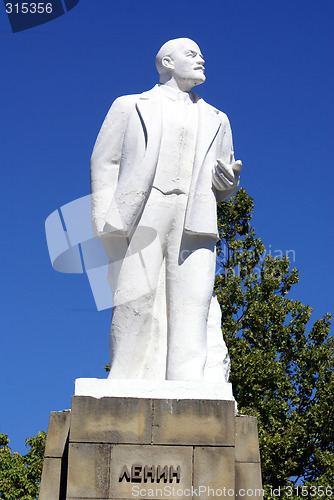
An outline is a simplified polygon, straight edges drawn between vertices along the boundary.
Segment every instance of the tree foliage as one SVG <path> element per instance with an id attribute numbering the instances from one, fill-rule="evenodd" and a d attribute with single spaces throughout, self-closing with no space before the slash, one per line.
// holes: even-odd
<path id="1" fill-rule="evenodd" d="M 307 329 L 312 309 L 298 301 L 286 297 L 292 286 L 298 282 L 298 270 L 290 270 L 288 257 L 284 255 L 277 257 L 266 253 L 263 243 L 256 235 L 250 224 L 254 205 L 252 198 L 241 188 L 234 197 L 218 205 L 220 240 L 218 246 L 218 258 L 220 265 L 220 274 L 216 277 L 215 291 L 221 306 L 223 335 L 228 346 L 232 367 L 230 379 L 239 408 L 239 413 L 256 416 L 258 420 L 262 473 L 266 496 L 270 498 L 270 488 L 287 487 L 291 498 L 298 498 L 296 485 L 304 485 L 304 493 L 313 497 L 317 487 L 326 486 L 334 487 L 334 433 L 333 404 L 334 382 L 334 340 L 330 333 L 330 313 L 324 316 Z"/>
<path id="2" fill-rule="evenodd" d="M 46 437 L 46 432 L 40 431 L 37 436 L 26 439 L 26 445 L 31 448 L 26 455 L 22 455 L 16 452 L 12 453 L 8 445 L 9 441 L 8 437 L 4 434 L 0 433 L 0 498 L 6 500 L 35 500 L 38 498 L 39 486 L 42 470 Z"/>

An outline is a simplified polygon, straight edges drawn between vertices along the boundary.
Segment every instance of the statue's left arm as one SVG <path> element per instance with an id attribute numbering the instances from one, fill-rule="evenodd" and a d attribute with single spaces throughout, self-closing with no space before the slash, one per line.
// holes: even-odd
<path id="1" fill-rule="evenodd" d="M 219 113 L 222 124 L 222 130 L 223 134 L 222 145 L 219 159 L 218 157 L 216 163 L 214 166 L 212 174 L 212 182 L 216 192 L 217 201 L 222 201 L 235 194 L 239 186 L 240 174 L 242 164 L 241 160 L 235 161 L 233 147 L 232 134 L 230 124 L 228 118 L 223 112 Z"/>

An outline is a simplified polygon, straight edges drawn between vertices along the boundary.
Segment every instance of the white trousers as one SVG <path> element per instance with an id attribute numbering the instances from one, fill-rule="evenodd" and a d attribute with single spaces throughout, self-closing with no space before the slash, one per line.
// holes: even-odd
<path id="1" fill-rule="evenodd" d="M 162 321 L 153 314 L 157 299 L 157 290 L 162 268 L 165 276 L 162 294 L 165 302 L 164 313 L 167 319 L 167 341 L 164 374 L 166 380 L 199 380 L 203 378 L 207 352 L 207 323 L 214 282 L 215 266 L 215 239 L 209 236 L 198 234 L 186 234 L 183 230 L 187 199 L 185 194 L 164 194 L 153 187 L 138 225 L 133 234 L 130 241 L 119 237 L 112 237 L 103 242 L 110 259 L 108 281 L 114 293 L 114 306 L 112 316 L 110 339 L 111 378 L 121 379 L 128 378 L 145 378 L 145 365 L 148 352 L 151 357 L 155 357 L 155 350 L 152 346 L 157 340 Z M 123 260 L 118 259 L 120 255 L 126 256 Z"/>

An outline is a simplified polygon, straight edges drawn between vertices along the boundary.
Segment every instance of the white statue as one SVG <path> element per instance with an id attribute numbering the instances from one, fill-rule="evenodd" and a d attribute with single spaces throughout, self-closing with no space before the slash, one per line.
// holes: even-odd
<path id="1" fill-rule="evenodd" d="M 114 295 L 110 340 L 111 371 L 109 377 L 114 379 L 211 380 L 218 376 L 228 379 L 229 360 L 221 332 L 219 304 L 213 294 L 216 256 L 215 249 L 217 238 L 216 202 L 224 200 L 235 193 L 238 187 L 241 162 L 234 159 L 231 131 L 227 116 L 207 103 L 190 89 L 204 82 L 204 59 L 197 44 L 190 39 L 181 38 L 166 42 L 155 57 L 161 82 L 151 90 L 138 95 L 123 96 L 115 100 L 103 124 L 93 151 L 91 163 L 92 218 L 95 235 L 101 237 L 110 261 L 108 279 Z"/>

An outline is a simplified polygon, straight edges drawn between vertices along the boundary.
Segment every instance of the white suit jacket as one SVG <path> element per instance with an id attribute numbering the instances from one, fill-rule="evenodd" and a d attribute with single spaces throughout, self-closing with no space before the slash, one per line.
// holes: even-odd
<path id="1" fill-rule="evenodd" d="M 162 129 L 162 115 L 160 88 L 156 86 L 151 90 L 138 95 L 123 96 L 114 101 L 104 121 L 96 141 L 91 160 L 92 222 L 95 236 L 108 231 L 115 231 L 126 235 L 130 234 L 140 217 L 151 189 L 159 157 Z M 198 110 L 198 130 L 192 178 L 185 217 L 184 230 L 188 232 L 217 236 L 216 202 L 224 200 L 235 193 L 235 188 L 218 191 L 212 186 L 212 170 L 219 158 L 228 164 L 234 163 L 234 157 L 231 130 L 227 116 L 210 105 L 196 95 Z"/>

